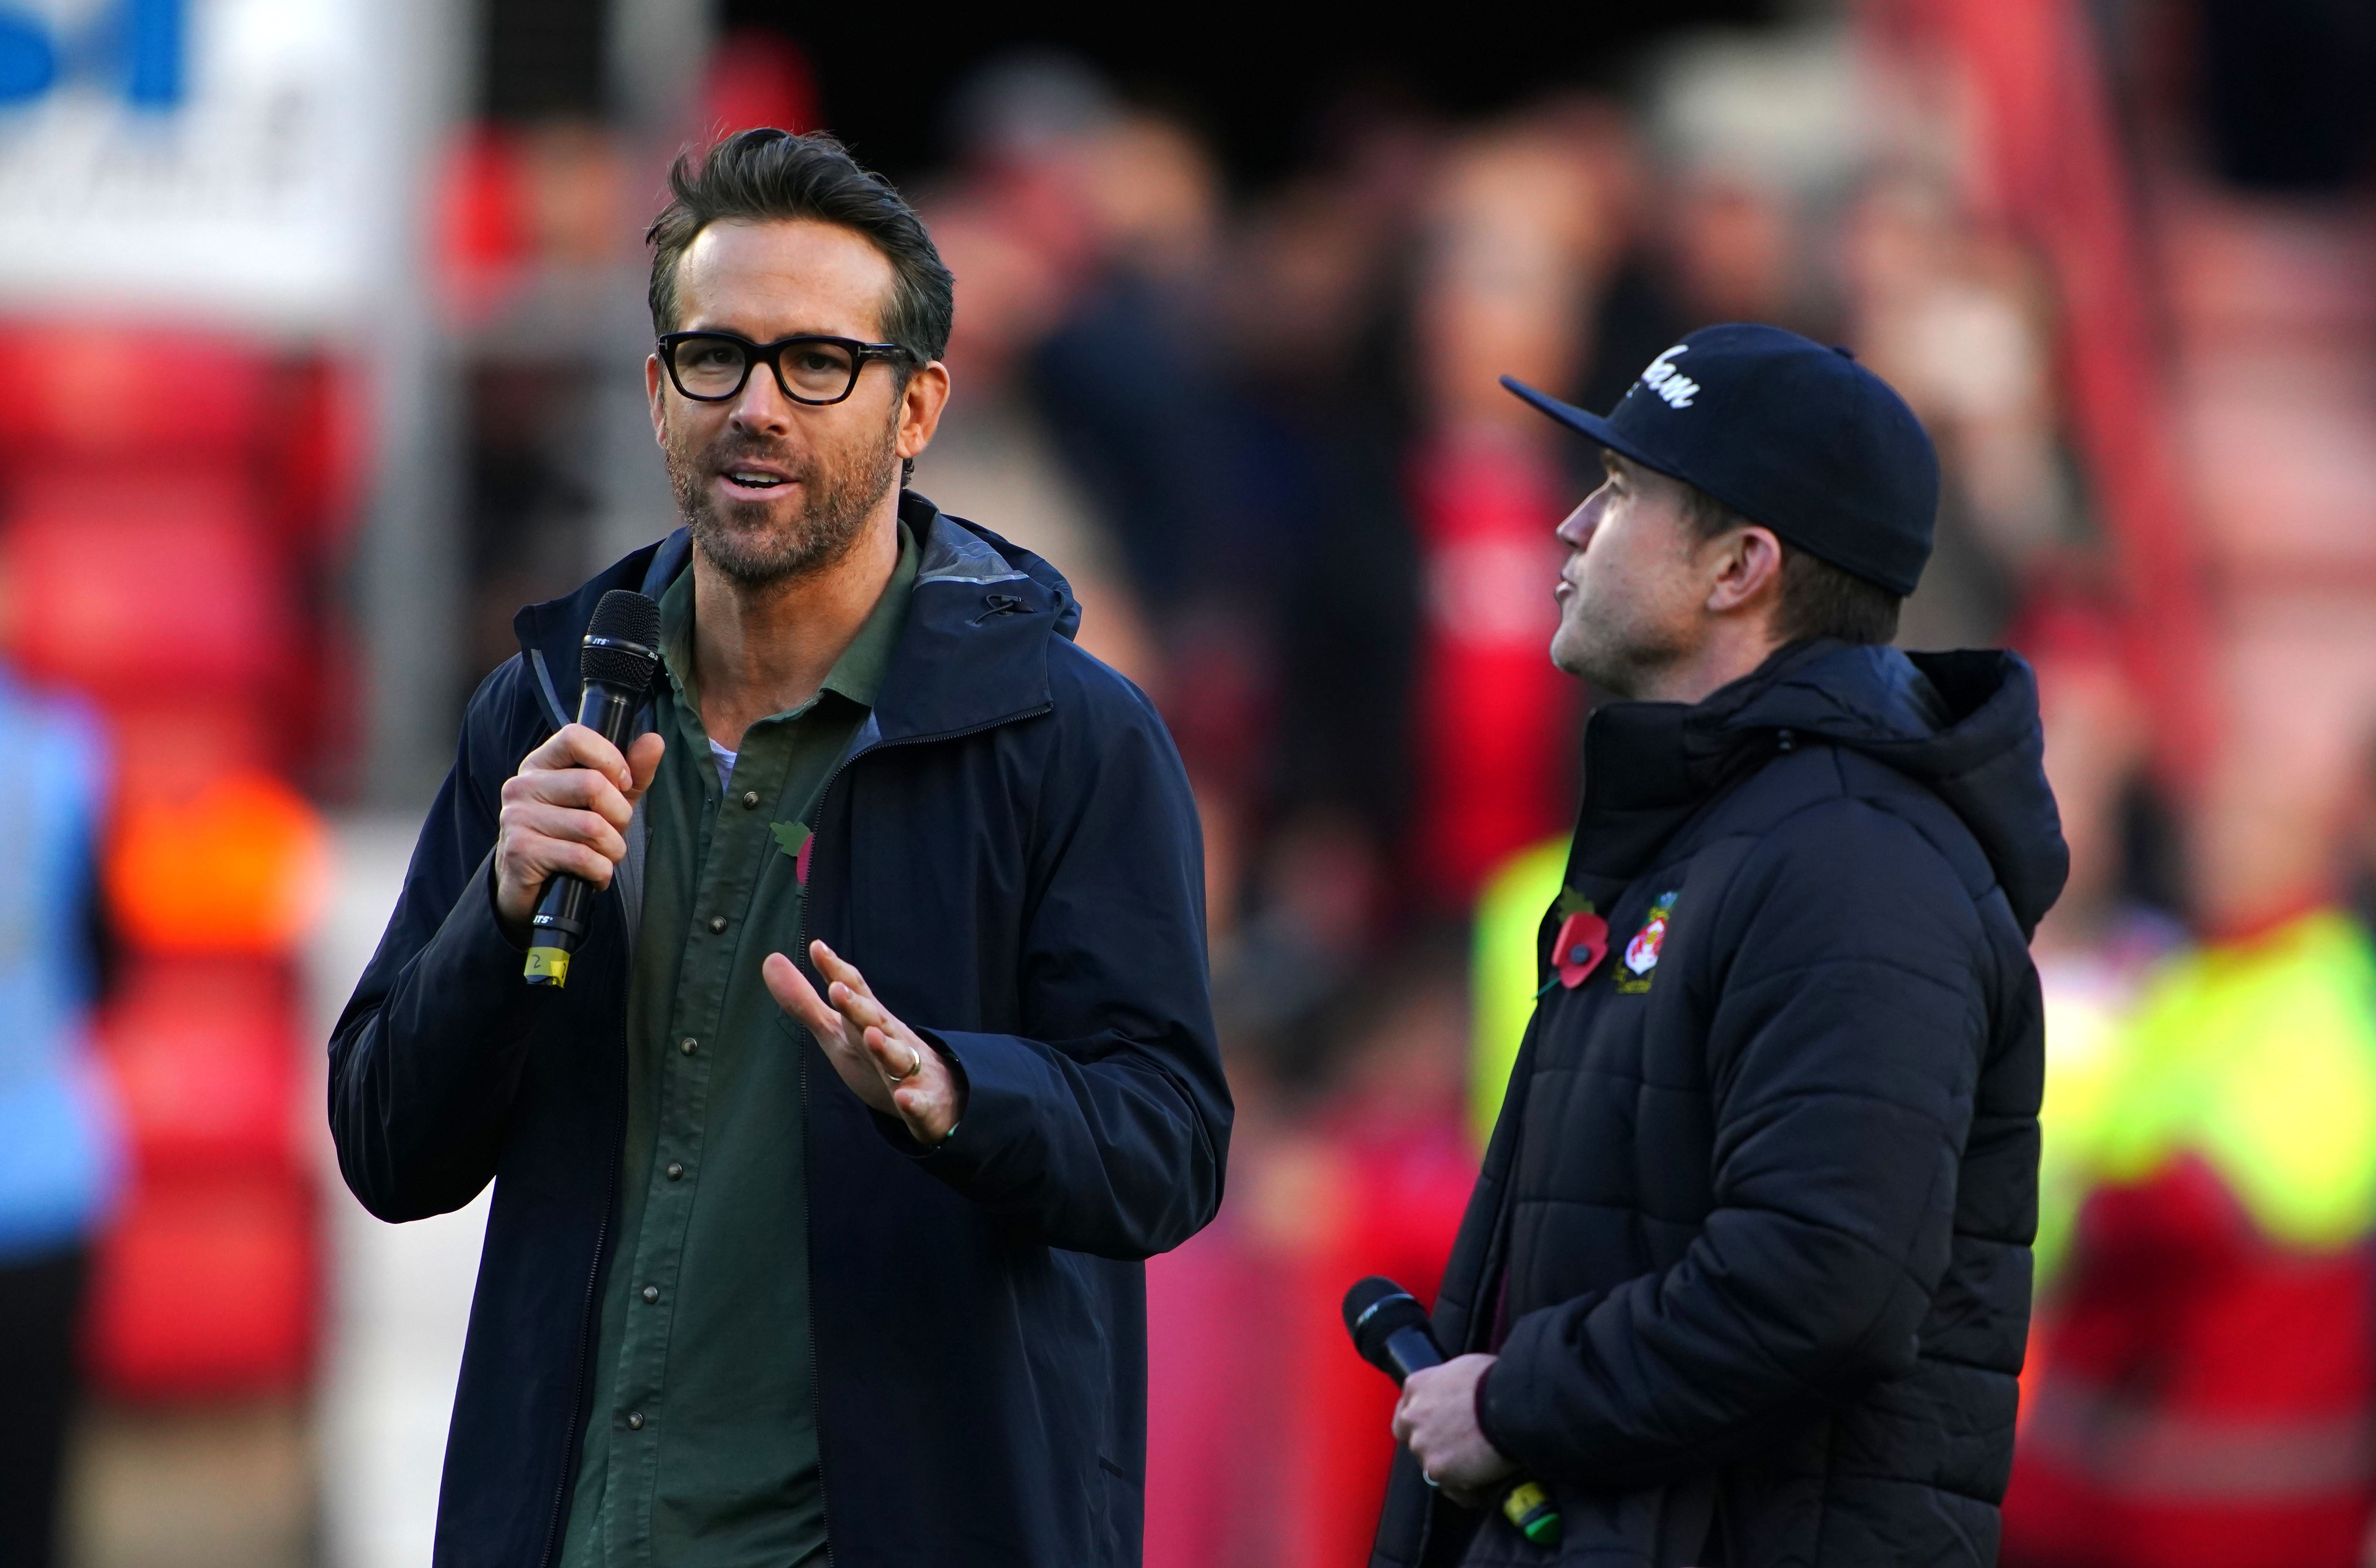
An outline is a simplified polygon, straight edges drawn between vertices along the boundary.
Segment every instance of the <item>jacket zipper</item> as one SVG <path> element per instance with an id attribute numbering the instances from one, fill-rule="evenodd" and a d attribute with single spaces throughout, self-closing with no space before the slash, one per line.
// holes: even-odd
<path id="1" fill-rule="evenodd" d="M 826 807 L 832 789 L 848 768 L 862 756 L 902 746 L 938 742 L 960 738 L 1051 711 L 1052 702 L 1032 710 L 966 728 L 881 742 L 842 758 L 836 766 L 818 793 L 809 852 L 812 875 L 818 862 L 814 839 L 826 816 Z M 827 1568 L 833 1563 L 835 1537 L 831 1522 L 831 1489 L 826 1480 L 826 1430 L 822 1416 L 820 1368 L 813 1308 L 808 1316 L 807 1338 L 812 1378 L 813 1426 L 817 1434 L 819 1493 L 826 1528 L 826 1559 Z M 808 886 L 801 885 L 794 960 L 813 982 L 821 979 L 809 960 Z M 804 1235 L 813 1250 L 813 1183 L 804 1178 L 802 1184 Z M 809 1078 L 807 1054 L 801 1053 L 801 1079 L 804 1116 L 808 1099 Z M 804 1165 L 813 1153 L 804 1141 Z"/>
<path id="2" fill-rule="evenodd" d="M 816 1434 L 819 1500 L 826 1529 L 825 1560 L 827 1568 L 834 1562 L 834 1535 L 831 1524 L 830 1489 L 826 1484 L 825 1438 L 819 1394 L 820 1369 L 814 1319 L 814 1292 L 812 1289 L 806 1333 L 811 1374 L 812 1426 Z M 802 1183 L 803 1239 L 814 1261 L 813 1240 L 814 1209 L 810 1190 L 812 1184 L 805 1172 Z M 809 1075 L 807 1053 L 800 1052 L 800 1080 L 804 1118 L 808 1102 Z M 805 934 L 805 892 L 803 888 L 800 926 Z M 803 1139 L 804 1167 L 809 1163 L 808 1139 Z"/>
<path id="3" fill-rule="evenodd" d="M 1471 1353 L 1480 1348 L 1479 1324 L 1483 1324 L 1483 1339 L 1489 1342 L 1495 1324 L 1508 1263 L 1507 1251 L 1510 1194 L 1515 1187 L 1523 1132 L 1513 1131 L 1509 1160 L 1503 1170 L 1503 1205 L 1489 1241 L 1464 1343 L 1453 1355 Z M 1421 1518 L 1418 1542 L 1410 1561 L 1413 1568 L 1424 1563 L 1442 1500 L 1431 1490 Z M 1539 1028 L 1538 1020 L 1530 1026 L 1530 1039 L 1522 1042 L 1521 1060 L 1527 1063 L 1528 1082 L 1521 1091 L 1521 1100 L 1508 1111 L 1522 1117 L 1514 1126 L 1523 1128 L 1524 1094 L 1531 1091 L 1534 1058 L 1527 1050 L 1539 1043 L 1533 1031 Z"/>
<path id="4" fill-rule="evenodd" d="M 587 1366 L 599 1284 L 617 1202 L 618 1163 L 624 1135 L 625 1110 L 623 1100 L 614 1129 L 606 1182 L 606 1204 L 582 1303 L 576 1345 L 576 1374 L 572 1408 L 563 1451 L 563 1472 L 556 1489 L 546 1544 L 540 1559 L 540 1568 L 553 1568 L 565 1522 L 565 1511 L 573 1481 L 571 1455 L 586 1416 L 590 1369 Z"/>
<path id="5" fill-rule="evenodd" d="M 619 1166 L 626 1124 L 624 1042 L 623 1039 L 621 1071 L 622 1096 L 614 1123 L 605 1184 L 605 1206 L 583 1300 L 576 1345 L 576 1371 L 572 1408 L 563 1449 L 563 1473 L 557 1485 L 546 1544 L 540 1558 L 540 1568 L 553 1568 L 565 1524 L 565 1510 L 574 1479 L 570 1458 L 586 1415 L 590 1375 L 587 1361 L 591 1347 L 591 1330 L 597 1305 L 598 1287 L 618 1202 Z"/>
<path id="6" fill-rule="evenodd" d="M 576 1347 L 576 1375 L 570 1419 L 564 1435 L 562 1475 L 556 1490 L 540 1568 L 554 1568 L 572 1482 L 569 1457 L 585 1418 L 589 1374 L 586 1362 L 600 1274 L 617 1202 L 618 1163 L 624 1135 L 625 1108 L 623 1101 L 614 1129 L 606 1182 L 606 1204 L 581 1307 Z M 825 804 L 836 781 L 861 756 L 898 746 L 954 740 L 1051 711 L 1053 703 L 974 726 L 879 743 L 839 761 L 819 792 L 817 815 L 822 822 Z M 818 1434 L 820 1497 L 826 1522 L 826 1561 L 829 1568 L 833 1561 L 830 1491 L 826 1485 L 825 1436 L 818 1394 L 818 1357 L 812 1313 L 808 1335 L 812 1381 L 813 1423 Z M 796 961 L 807 968 L 807 891 L 804 885 L 801 895 Z M 804 1231 L 814 1219 L 807 1180 L 802 1181 Z M 540 651 L 533 650 L 540 682 L 552 690 Z M 804 1111 L 808 1087 L 807 1060 L 804 1053 L 800 1066 Z"/>

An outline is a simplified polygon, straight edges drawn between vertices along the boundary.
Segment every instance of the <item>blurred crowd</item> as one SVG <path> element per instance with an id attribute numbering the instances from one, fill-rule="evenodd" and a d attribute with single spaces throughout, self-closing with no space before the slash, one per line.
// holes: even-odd
<path id="1" fill-rule="evenodd" d="M 1365 1273 L 1432 1292 L 1528 1010 L 1539 918 L 1556 886 L 1589 694 L 1549 667 L 1557 522 L 1598 481 L 1598 457 L 1502 390 L 1503 374 L 1605 410 L 1657 353 L 1699 325 L 1754 318 L 1847 346 L 1902 391 L 1936 438 L 1948 475 L 1935 556 L 1902 624 L 1907 646 L 2014 645 L 2037 666 L 2073 875 L 2035 944 L 2049 1026 L 2036 1322 L 2004 1556 L 2029 1565 L 2359 1562 L 2376 1478 L 2376 654 L 2366 636 L 2376 527 L 2376 245 L 2344 196 L 2223 188 L 2219 132 L 2142 89 L 2122 113 L 2167 258 L 2134 288 L 2169 292 L 2164 472 L 2199 513 L 2206 576 L 2232 584 L 2203 659 L 2207 755 L 2181 748 L 2152 623 L 2193 612 L 2140 596 L 2138 540 L 2109 526 L 2114 465 L 2077 406 L 2072 277 L 1993 181 L 1983 95 L 1936 58 L 1954 34 L 1824 21 L 1687 39 L 1655 53 L 1625 96 L 1571 90 L 1461 120 L 1384 81 L 1330 89 L 1295 168 L 1256 191 L 1236 187 L 1194 114 L 1127 93 L 1074 54 L 1026 50 L 983 63 L 945 106 L 947 160 L 908 184 L 958 281 L 951 406 L 914 487 L 1059 564 L 1086 607 L 1080 641 L 1151 694 L 1178 738 L 1203 814 L 1215 992 L 1239 1114 L 1227 1206 L 1212 1229 L 1152 1266 L 1147 1562 L 1301 1568 L 1360 1562 L 1384 1482 L 1392 1389 L 1344 1345 L 1336 1301 Z M 471 682 L 511 650 L 510 612 L 673 523 L 639 410 L 645 147 L 611 130 L 567 125 L 470 137 L 443 177 L 440 286 L 463 376 L 461 536 Z M 719 123 L 819 123 L 804 61 L 772 35 L 721 44 L 702 102 Z M 2328 410 L 2326 445 L 2278 446 L 2286 476 L 2235 479 L 2264 429 L 2237 414 L 2236 386 Z M 87 1203 L 9 1267 L 36 1268 L 66 1233 L 77 1259 L 117 1177 L 93 1154 Z M 2145 77 L 2175 48 L 2176 24 L 2136 42 Z M 24 576 L 28 530 L 12 498 L 10 570 Z M 15 945 L 0 961 L 81 965 Z"/>
<path id="2" fill-rule="evenodd" d="M 1251 199 L 1236 200 L 1192 122 L 1123 101 L 1077 61 L 1026 54 L 984 69 L 956 101 L 953 164 L 916 192 L 959 282 L 955 398 L 913 481 L 925 494 L 1059 561 L 1089 607 L 1082 640 L 1153 693 L 1180 741 L 1206 813 L 1217 980 L 1245 1075 L 1293 1096 L 1330 1079 L 1360 1054 L 1330 1004 L 1395 977 L 1460 968 L 1459 935 L 1493 872 L 1563 829 L 1575 794 L 1574 745 L 1588 697 L 1545 660 L 1558 552 L 1548 529 L 1598 481 L 1598 453 L 1558 434 L 1496 384 L 1506 374 L 1605 409 L 1655 354 L 1697 325 L 1754 317 L 1847 344 L 1907 392 L 1950 454 L 1954 481 L 1939 559 L 1906 622 L 1908 643 L 1940 647 L 1996 641 L 2028 585 L 2090 553 L 2053 409 L 2047 301 L 2018 251 L 1962 220 L 1950 174 L 1912 158 L 1874 168 L 1843 107 L 1855 69 L 1844 34 L 1826 30 L 1679 52 L 1639 113 L 1592 94 L 1559 95 L 1482 124 L 1451 124 L 1386 89 L 1344 91 L 1323 110 L 1309 164 Z"/>
<path id="3" fill-rule="evenodd" d="M 2270 824 L 2174 766 L 2145 636 L 2138 564 L 2105 522 L 2103 450 L 2077 429 L 2053 264 L 1974 195 L 1973 148 L 1942 131 L 1920 69 L 1820 26 L 1669 49 L 1631 102 L 1571 92 L 1455 125 L 1388 90 L 1347 90 L 1325 105 L 1305 165 L 1252 198 L 1234 196 L 1193 119 L 1123 99 L 1075 59 L 1021 54 L 980 71 L 954 104 L 952 163 L 918 194 L 960 284 L 952 411 L 914 481 L 926 494 L 1062 562 L 1089 607 L 1082 640 L 1157 695 L 1186 755 L 1206 820 L 1216 987 L 1241 1112 L 1231 1201 L 1215 1229 L 1157 1265 L 1150 1563 L 1358 1562 L 1386 1452 L 1387 1386 L 1335 1343 L 1334 1296 L 1370 1271 L 1432 1289 L 1526 1016 L 1539 917 L 1555 885 L 1587 695 L 1548 667 L 1553 522 L 1597 481 L 1597 457 L 1505 395 L 1504 374 L 1605 410 L 1657 351 L 1700 324 L 1759 318 L 1847 345 L 1907 394 L 1938 441 L 1949 475 L 1937 552 L 1900 639 L 1922 647 L 2012 642 L 2037 665 L 2075 875 L 2037 943 L 2050 1032 L 2037 1330 L 2006 1558 L 2030 1563 L 2358 1562 L 2376 1487 L 2368 1233 L 2376 1219 L 2376 993 L 2365 909 L 2368 773 L 2355 758 Z M 2249 875 L 2205 887 L 2233 835 L 2262 847 Z M 2230 730 L 2215 772 L 2270 766 Z M 2372 736 L 2364 684 L 2346 711 Z"/>

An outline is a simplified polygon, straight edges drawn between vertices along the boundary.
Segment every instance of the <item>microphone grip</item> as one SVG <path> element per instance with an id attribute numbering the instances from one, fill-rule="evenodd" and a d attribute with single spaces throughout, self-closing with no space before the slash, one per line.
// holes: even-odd
<path id="1" fill-rule="evenodd" d="M 1532 1544 L 1555 1550 L 1562 1538 L 1562 1519 L 1547 1491 L 1534 1479 L 1521 1475 L 1499 1492 L 1497 1506 L 1509 1524 Z M 1422 1318 L 1389 1335 L 1380 1348 L 1382 1362 L 1399 1388 L 1414 1372 L 1441 1365 L 1447 1360 L 1426 1320 Z"/>
<path id="2" fill-rule="evenodd" d="M 531 942 L 523 968 L 528 984 L 565 988 L 570 960 L 589 930 L 596 888 L 578 876 L 564 873 L 550 878 L 531 921 Z M 605 683 L 589 683 L 584 687 L 577 721 L 624 748 L 636 707 L 634 695 Z"/>
<path id="3" fill-rule="evenodd" d="M 1445 1359 L 1429 1329 L 1423 1324 L 1397 1331 L 1386 1339 L 1384 1348 L 1396 1384 L 1399 1388 L 1413 1372 L 1442 1365 Z"/>

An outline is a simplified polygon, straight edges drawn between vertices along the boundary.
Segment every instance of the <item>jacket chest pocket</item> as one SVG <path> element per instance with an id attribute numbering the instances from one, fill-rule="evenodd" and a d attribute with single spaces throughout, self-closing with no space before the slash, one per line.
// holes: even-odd
<path id="1" fill-rule="evenodd" d="M 1574 992 L 1556 992 L 1544 999 L 1538 1021 L 1534 1066 L 1523 1115 L 1515 1188 L 1520 1198 L 1573 1193 L 1584 1166 L 1604 1161 L 1632 1140 L 1635 1095 L 1643 1077 L 1644 1013 L 1639 998 L 1617 995 L 1605 974 L 1597 974 Z"/>
<path id="2" fill-rule="evenodd" d="M 1535 1070 L 1538 1076 L 1576 1074 L 1637 1076 L 1642 1069 L 1646 1010 L 1639 998 L 1621 995 L 1615 991 L 1605 966 L 1572 992 L 1556 988 L 1542 1000 Z"/>

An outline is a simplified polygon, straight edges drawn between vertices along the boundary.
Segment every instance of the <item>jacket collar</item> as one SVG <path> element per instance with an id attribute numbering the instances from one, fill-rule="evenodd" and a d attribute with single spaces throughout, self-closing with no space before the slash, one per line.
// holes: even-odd
<path id="1" fill-rule="evenodd" d="M 1566 885 L 1604 909 L 1641 873 L 1695 810 L 1717 790 L 1775 753 L 1771 735 L 1752 735 L 1732 722 L 1755 697 L 1804 660 L 1804 649 L 1788 647 L 1771 655 L 1761 668 L 1695 704 L 1616 700 L 1595 710 L 1586 725 L 1583 799 L 1566 874 Z"/>
<path id="2" fill-rule="evenodd" d="M 908 618 L 891 659 L 876 706 L 861 733 L 861 747 L 962 732 L 1028 716 L 1051 707 L 1047 663 L 1049 638 L 1073 636 L 1081 613 L 1063 577 L 1045 561 L 938 508 L 913 491 L 901 493 L 900 516 L 919 540 L 920 560 Z M 657 599 L 690 563 L 690 529 L 681 529 L 630 554 L 568 595 L 521 609 L 514 624 L 541 704 L 557 725 L 575 717 L 579 646 L 600 597 L 613 588 L 629 587 Z"/>
<path id="3" fill-rule="evenodd" d="M 909 492 L 902 496 L 901 513 L 921 543 L 921 556 L 906 624 L 895 648 L 869 728 L 880 744 L 978 730 L 1045 710 L 1051 705 L 1047 663 L 1051 636 L 1070 636 L 1079 612 L 1063 578 L 1028 553 L 1003 549 L 987 534 L 938 511 L 930 502 Z M 1042 566 L 1045 578 L 1027 569 L 1027 563 Z"/>
<path id="4" fill-rule="evenodd" d="M 1585 738 L 1584 792 L 1564 879 L 1565 885 L 1606 911 L 1713 790 L 1714 769 L 1693 755 L 1689 709 L 1680 704 L 1622 702 L 1601 707 L 1587 721 Z"/>
<path id="5" fill-rule="evenodd" d="M 1599 708 L 1586 727 L 1584 798 L 1568 870 L 1568 885 L 1598 902 L 1611 897 L 1642 873 L 1704 802 L 1784 752 L 1812 742 L 1859 753 L 1897 771 L 1937 797 L 1962 820 L 1990 861 L 2026 933 L 2059 895 L 2069 863 L 2044 768 L 2035 677 L 2018 657 L 1996 651 L 1905 654 L 1895 648 L 1820 640 L 1785 646 L 1755 671 L 1695 705 L 1618 702 Z"/>

